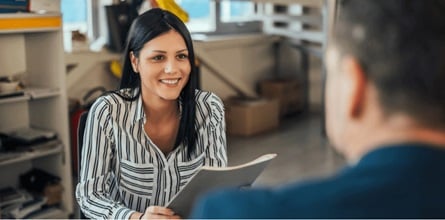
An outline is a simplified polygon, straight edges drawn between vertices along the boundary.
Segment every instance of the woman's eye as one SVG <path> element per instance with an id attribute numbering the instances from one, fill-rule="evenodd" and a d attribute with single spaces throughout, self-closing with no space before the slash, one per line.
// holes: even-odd
<path id="1" fill-rule="evenodd" d="M 186 59 L 189 57 L 185 54 L 179 54 L 177 55 L 178 59 Z"/>
<path id="2" fill-rule="evenodd" d="M 156 61 L 160 61 L 164 59 L 164 56 L 162 55 L 159 55 L 152 57 L 152 60 Z"/>

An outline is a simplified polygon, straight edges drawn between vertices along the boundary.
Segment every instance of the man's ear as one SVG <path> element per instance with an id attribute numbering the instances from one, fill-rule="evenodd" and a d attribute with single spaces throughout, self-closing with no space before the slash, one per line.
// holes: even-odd
<path id="1" fill-rule="evenodd" d="M 346 90 L 348 94 L 347 95 L 348 100 L 347 101 L 347 113 L 350 117 L 355 118 L 360 117 L 363 112 L 365 108 L 365 104 L 367 103 L 366 98 L 366 91 L 367 81 L 365 73 L 362 67 L 356 58 L 349 56 L 345 56 L 342 61 L 342 69 L 343 69 L 348 81 Z"/>
<path id="2" fill-rule="evenodd" d="M 134 54 L 132 50 L 130 53 L 129 51 L 129 55 L 133 70 L 136 73 L 138 73 L 138 59 Z"/>

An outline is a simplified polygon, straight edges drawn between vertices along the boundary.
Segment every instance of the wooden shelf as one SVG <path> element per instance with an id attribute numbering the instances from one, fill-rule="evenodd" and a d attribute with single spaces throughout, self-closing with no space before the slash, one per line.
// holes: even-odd
<path id="1" fill-rule="evenodd" d="M 7 13 L 3 14 L 0 14 L 0 33 L 15 33 L 32 32 L 51 31 L 55 31 L 59 30 L 62 26 L 62 19 L 59 13 L 46 13 L 42 14 L 34 13 Z"/>
<path id="2" fill-rule="evenodd" d="M 62 210 L 63 209 L 53 208 L 48 208 L 30 216 L 29 217 L 33 219 L 68 219 L 69 215 L 69 214 Z"/>
<path id="3" fill-rule="evenodd" d="M 31 87 L 24 90 L 26 95 L 28 95 L 29 96 L 31 100 L 36 100 L 45 98 L 54 97 L 60 95 L 60 89 L 58 88 L 35 88 Z"/>
<path id="4" fill-rule="evenodd" d="M 31 148 L 35 150 L 30 151 L 22 152 L 0 153 L 0 166 L 26 161 L 43 157 L 59 153 L 63 150 L 63 145 L 58 141 L 48 141 L 50 142 L 44 143 L 33 147 Z"/>
<path id="5" fill-rule="evenodd" d="M 17 96 L 4 98 L 0 98 L 0 105 L 3 104 L 5 104 L 17 102 L 24 102 L 29 100 L 29 97 L 25 95 L 21 95 Z"/>
<path id="6" fill-rule="evenodd" d="M 24 94 L 22 95 L 13 96 L 4 98 L 0 98 L 0 105 L 3 104 L 18 102 L 23 102 L 48 98 L 60 96 L 60 90 L 57 88 L 27 88 L 29 89 L 24 89 Z"/>
<path id="7" fill-rule="evenodd" d="M 39 89 L 35 90 L 31 89 L 26 89 L 24 94 L 22 95 L 15 96 L 4 98 L 0 98 L 0 105 L 3 104 L 18 102 L 23 102 L 48 98 L 60 96 L 60 92 L 59 89 Z"/>

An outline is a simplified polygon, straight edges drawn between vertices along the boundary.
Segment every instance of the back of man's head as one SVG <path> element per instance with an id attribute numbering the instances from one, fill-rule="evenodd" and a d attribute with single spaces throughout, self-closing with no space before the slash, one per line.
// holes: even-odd
<path id="1" fill-rule="evenodd" d="M 389 116 L 395 113 L 405 113 L 424 126 L 444 129 L 445 123 L 445 0 L 340 0 L 339 15 L 336 24 L 333 43 L 343 56 L 347 54 L 356 57 L 363 69 L 367 78 L 374 84 L 378 91 L 378 98 L 385 114 Z"/>

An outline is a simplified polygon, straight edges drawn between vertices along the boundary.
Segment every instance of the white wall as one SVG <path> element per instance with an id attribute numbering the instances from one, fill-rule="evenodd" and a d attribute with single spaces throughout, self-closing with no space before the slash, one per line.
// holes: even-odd
<path id="1" fill-rule="evenodd" d="M 71 71 L 67 71 L 67 81 L 68 97 L 82 101 L 83 96 L 90 90 L 95 87 L 102 86 L 109 90 L 113 90 L 118 87 L 120 80 L 110 73 L 109 64 L 111 60 L 120 60 L 120 54 L 105 52 L 77 52 L 75 53 L 67 53 L 65 56 L 65 63 L 71 65 L 76 65 Z"/>

